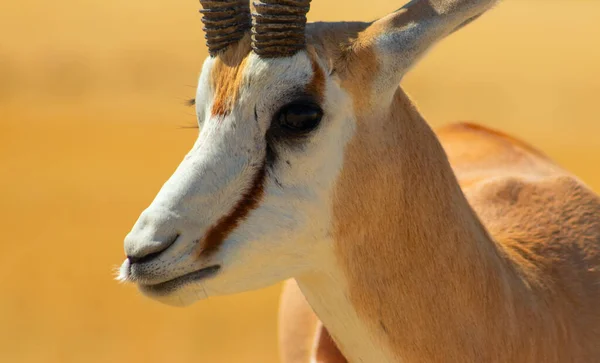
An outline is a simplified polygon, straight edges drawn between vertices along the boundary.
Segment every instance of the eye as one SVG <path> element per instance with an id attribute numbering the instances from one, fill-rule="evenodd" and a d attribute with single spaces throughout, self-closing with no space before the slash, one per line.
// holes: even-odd
<path id="1" fill-rule="evenodd" d="M 323 112 L 319 106 L 315 104 L 311 104 L 293 103 L 295 104 L 290 104 L 281 109 L 279 113 L 278 120 L 281 127 L 291 132 L 298 133 L 305 133 L 311 131 L 317 127 L 321 120 L 323 115 Z"/>

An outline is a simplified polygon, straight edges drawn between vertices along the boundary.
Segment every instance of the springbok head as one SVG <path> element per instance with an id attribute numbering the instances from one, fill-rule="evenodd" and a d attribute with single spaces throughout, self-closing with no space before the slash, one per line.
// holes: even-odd
<path id="1" fill-rule="evenodd" d="M 305 23 L 311 0 L 263 0 L 254 4 L 255 12 L 251 14 L 247 0 L 201 0 L 209 55 L 204 63 L 199 80 L 195 102 L 200 133 L 195 144 L 125 239 L 125 251 L 128 257 L 121 268 L 121 279 L 137 283 L 143 294 L 169 304 L 186 305 L 203 298 L 261 288 L 321 268 L 333 253 L 331 230 L 336 221 L 335 208 L 343 208 L 335 195 L 342 174 L 369 167 L 345 154 L 345 147 L 351 140 L 365 136 L 361 124 L 376 124 L 389 115 L 402 77 L 434 43 L 477 17 L 494 4 L 495 0 L 414 0 L 395 12 L 375 22 Z M 356 187 L 347 197 L 360 199 L 360 187 Z"/>

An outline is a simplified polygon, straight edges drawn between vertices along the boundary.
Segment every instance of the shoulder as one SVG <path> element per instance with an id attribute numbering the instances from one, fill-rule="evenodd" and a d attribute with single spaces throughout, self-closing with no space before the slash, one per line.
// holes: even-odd
<path id="1" fill-rule="evenodd" d="M 573 269 L 562 267 L 585 264 L 588 272 L 596 271 L 592 280 L 598 281 L 600 270 L 600 197 L 575 176 L 559 166 L 543 153 L 522 141 L 502 133 L 472 124 L 455 124 L 440 130 L 438 135 L 447 153 L 466 197 L 492 237 L 514 258 L 524 258 L 541 268 L 556 269 L 563 275 Z"/>

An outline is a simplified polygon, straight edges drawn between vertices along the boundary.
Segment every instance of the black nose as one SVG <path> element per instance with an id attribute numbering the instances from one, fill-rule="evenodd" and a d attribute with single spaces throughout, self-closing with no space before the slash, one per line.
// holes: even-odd
<path id="1" fill-rule="evenodd" d="M 173 245 L 180 235 L 175 235 L 174 237 L 170 239 L 164 244 L 161 243 L 158 250 L 151 251 L 147 250 L 143 251 L 135 255 L 128 255 L 127 258 L 131 264 L 139 264 L 148 262 L 160 256 L 164 252 L 172 245 Z"/>

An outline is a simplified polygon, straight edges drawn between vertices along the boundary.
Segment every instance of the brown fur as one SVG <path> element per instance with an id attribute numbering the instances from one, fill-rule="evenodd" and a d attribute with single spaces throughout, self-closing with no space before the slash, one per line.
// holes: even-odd
<path id="1" fill-rule="evenodd" d="M 280 321 L 278 334 L 279 338 L 280 354 L 283 362 L 288 363 L 308 363 L 313 353 L 313 348 L 316 338 L 315 334 L 320 324 L 318 319 L 314 313 L 294 280 L 288 280 L 285 284 L 284 289 L 286 292 L 281 296 L 279 316 Z"/>
<path id="2" fill-rule="evenodd" d="M 401 362 L 600 362 L 600 198 L 578 180 L 531 146 L 507 135 L 472 124 L 463 123 L 440 129 L 437 138 L 402 90 L 398 90 L 389 106 L 374 108 L 375 77 L 382 72 L 373 44 L 378 35 L 411 21 L 434 15 L 424 2 L 373 24 L 359 23 L 323 24 L 309 28 L 310 45 L 352 98 L 357 121 L 357 131 L 345 151 L 345 162 L 335 190 L 333 204 L 334 215 L 333 236 L 339 264 L 347 280 L 349 301 L 374 337 Z M 323 363 L 345 361 L 293 282 L 287 285 L 282 303 L 280 334 L 284 362 L 307 362 L 312 357 Z M 216 95 L 213 114 L 226 114 L 236 100 L 248 47 L 240 46 L 218 61 L 212 73 Z M 306 90 L 323 96 L 326 81 L 317 61 L 313 59 L 314 78 Z"/>
<path id="3" fill-rule="evenodd" d="M 358 34 L 356 39 L 352 39 L 352 42 L 344 52 L 341 60 L 336 65 L 336 69 L 341 79 L 341 84 L 343 88 L 351 94 L 355 110 L 367 110 L 372 104 L 370 95 L 365 93 L 365 89 L 370 89 L 373 85 L 374 79 L 374 75 L 378 74 L 380 68 L 377 56 L 372 47 L 369 46 L 369 39 L 371 36 L 370 27 Z"/>
<path id="4" fill-rule="evenodd" d="M 459 175 L 461 185 L 467 186 L 478 181 L 483 178 L 489 178 L 491 173 L 503 173 L 508 169 L 519 169 L 524 171 L 528 170 L 531 175 L 537 175 L 546 176 L 564 173 L 561 168 L 540 151 L 523 142 L 503 133 L 470 123 L 460 123 L 447 126 L 438 131 L 455 172 Z"/>
<path id="5" fill-rule="evenodd" d="M 336 195 L 335 237 L 341 262 L 349 279 L 352 302 L 374 333 L 402 359 L 411 362 L 600 362 L 600 336 L 600 259 L 600 202 L 595 194 L 538 150 L 508 135 L 470 123 L 455 124 L 439 130 L 438 135 L 446 153 L 408 98 L 399 90 L 390 110 L 373 114 L 372 103 L 365 100 L 365 87 L 371 84 L 379 66 L 365 39 L 374 35 L 342 33 L 320 40 L 341 79 L 341 83 L 354 99 L 354 108 L 360 119 L 355 137 L 346 150 L 346 161 Z M 335 346 L 319 340 L 312 353 L 324 363 L 335 363 L 341 353 Z M 320 337 L 321 326 L 299 324 L 289 328 L 286 321 L 295 311 L 288 308 L 281 316 L 281 325 L 306 336 Z M 308 357 L 292 359 L 284 354 L 284 363 L 308 362 Z M 282 350 L 295 343 L 281 334 Z M 297 289 L 296 283 L 288 283 L 283 296 Z M 353 51 L 344 53 L 345 46 Z"/>
<path id="6" fill-rule="evenodd" d="M 330 74 L 337 76 L 345 90 L 351 93 L 355 108 L 366 109 L 370 102 L 369 97 L 365 97 L 364 90 L 373 85 L 373 76 L 379 69 L 376 55 L 372 49 L 366 46 L 366 42 L 359 40 L 365 37 L 364 33 L 369 29 L 369 23 L 361 22 L 341 22 L 339 23 L 315 23 L 310 25 L 307 36 L 311 46 L 309 50 L 314 49 L 311 53 L 317 55 L 326 62 Z"/>
<path id="7" fill-rule="evenodd" d="M 247 59 L 250 52 L 250 38 L 248 34 L 237 44 L 228 48 L 225 52 L 219 54 L 216 58 L 213 66 L 211 70 L 211 78 L 210 83 L 215 95 L 213 103 L 212 112 L 213 116 L 224 116 L 230 113 L 233 106 L 239 95 L 239 91 L 243 80 L 243 73 Z"/>
<path id="8" fill-rule="evenodd" d="M 328 331 L 322 324 L 318 324 L 317 331 L 318 340 L 316 341 L 316 345 L 314 355 L 316 363 L 348 363 L 346 359 L 337 347 L 335 343 L 331 337 Z"/>
<path id="9" fill-rule="evenodd" d="M 264 183 L 266 172 L 266 160 L 254 177 L 250 188 L 244 193 L 239 201 L 235 206 L 230 213 L 224 216 L 212 227 L 208 230 L 200 245 L 199 254 L 204 258 L 217 251 L 227 237 L 251 211 L 257 207 L 264 193 Z"/>
<path id="10" fill-rule="evenodd" d="M 437 140 L 404 94 L 399 92 L 390 113 L 375 116 L 378 120 L 361 119 L 356 136 L 347 149 L 347 160 L 336 195 L 336 237 L 340 261 L 350 282 L 351 300 L 372 331 L 403 360 L 410 362 L 600 362 L 600 248 L 600 199 L 579 181 L 529 145 L 501 133 L 470 124 L 459 124 L 441 129 L 438 134 L 459 179 L 469 203 L 465 199 Z M 286 290 L 297 288 L 290 284 Z"/>
<path id="11" fill-rule="evenodd" d="M 464 11 L 462 22 L 449 21 L 444 31 L 438 29 L 418 35 L 418 47 L 398 56 L 418 56 L 439 38 L 465 25 L 480 15 L 470 10 L 469 4 L 480 3 L 480 12 L 491 5 L 491 1 L 430 0 L 417 2 L 372 24 L 360 23 L 323 24 L 314 27 L 310 39 L 353 100 L 357 123 L 355 135 L 345 150 L 345 161 L 335 192 L 333 237 L 340 267 L 347 280 L 350 303 L 373 336 L 400 362 L 600 362 L 600 198 L 576 178 L 533 147 L 506 134 L 469 123 L 458 124 L 439 129 L 437 138 L 405 94 L 399 88 L 390 104 L 376 104 L 382 85 L 376 78 L 399 70 L 383 69 L 373 46 L 379 36 L 413 23 L 427 24 L 437 17 L 453 18 L 453 13 Z M 299 324 L 295 328 L 305 336 L 321 337 L 320 326 Z M 331 353 L 333 348 L 325 340 L 318 343 L 312 354 L 316 359 L 321 345 Z M 294 283 L 287 283 L 284 295 L 301 294 Z M 295 310 L 288 308 L 281 321 L 282 327 Z M 309 362 L 305 359 L 293 360 L 283 355 L 286 363 Z M 282 346 L 291 344 L 282 336 Z"/>
<path id="12" fill-rule="evenodd" d="M 319 64 L 316 56 L 311 56 L 311 59 L 313 75 L 311 82 L 308 83 L 306 87 L 306 92 L 314 96 L 319 103 L 323 102 L 325 90 L 325 76 L 323 71 Z"/>
<path id="13" fill-rule="evenodd" d="M 279 332 L 278 330 L 280 354 L 283 363 L 306 363 L 311 362 L 311 357 L 317 363 L 347 363 L 346 359 L 340 351 L 326 329 L 314 313 L 295 281 L 291 279 L 285 282 L 280 302 L 279 319 Z"/>

